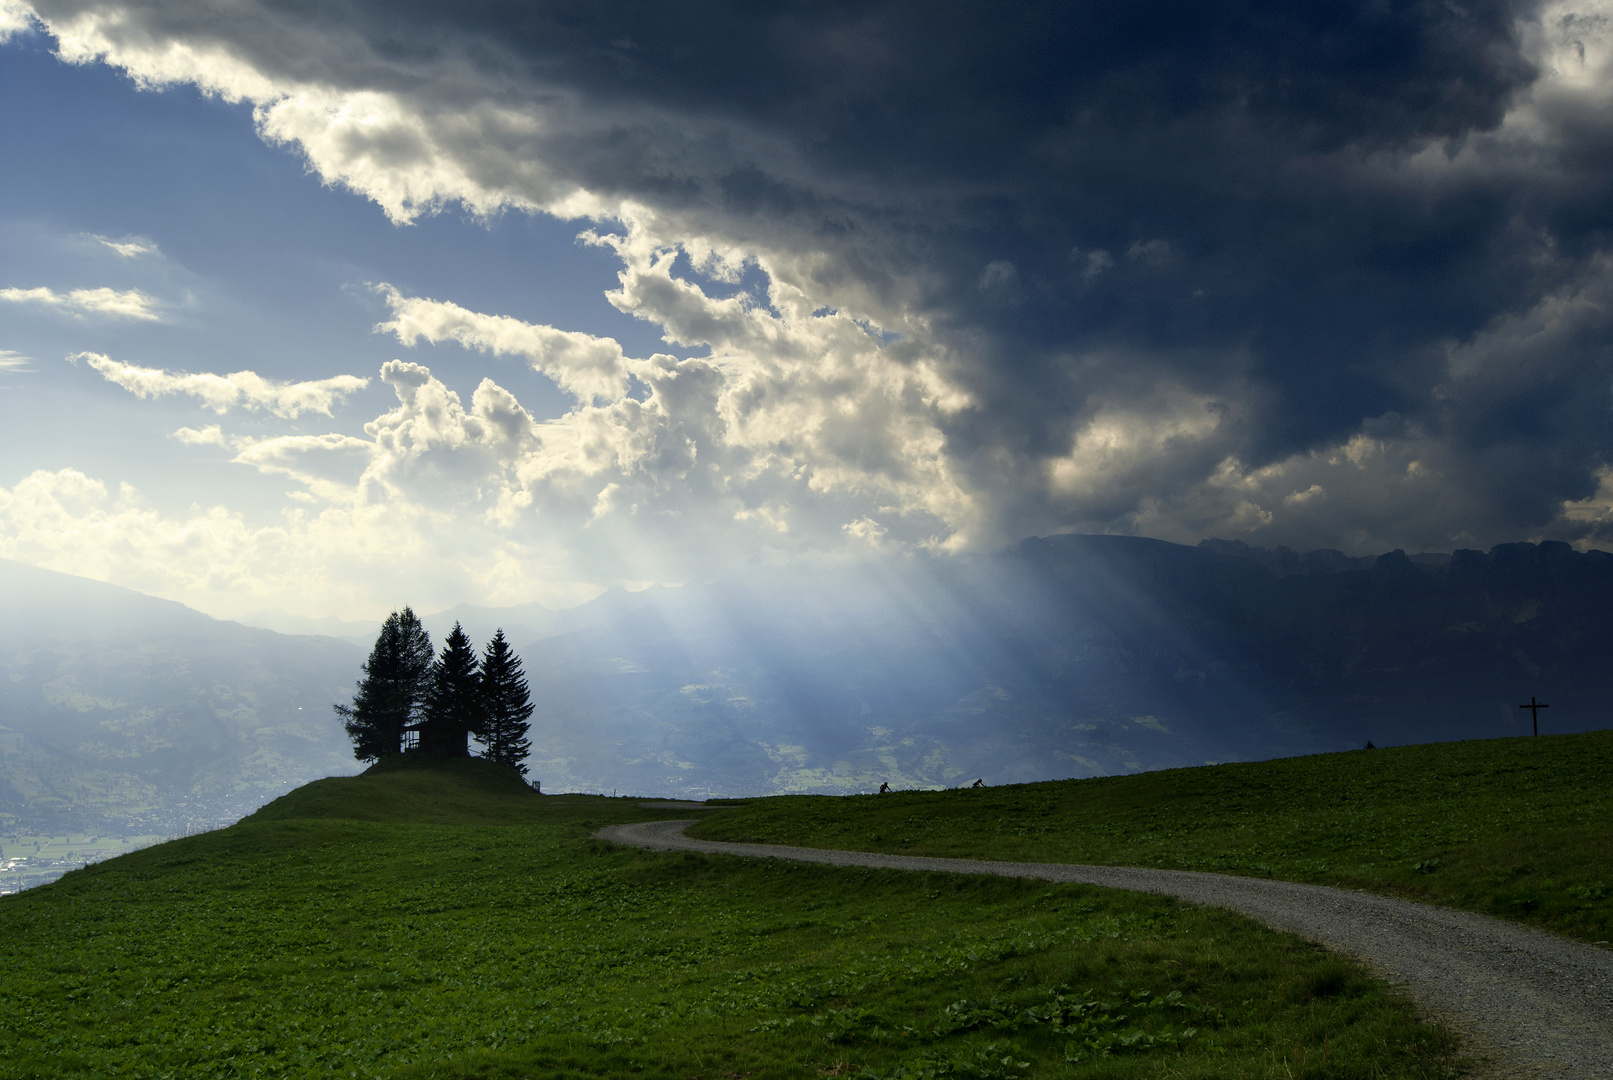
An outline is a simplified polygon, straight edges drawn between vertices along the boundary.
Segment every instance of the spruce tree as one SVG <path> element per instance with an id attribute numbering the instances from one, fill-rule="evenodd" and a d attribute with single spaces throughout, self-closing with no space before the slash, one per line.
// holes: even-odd
<path id="1" fill-rule="evenodd" d="M 446 756 L 460 757 L 469 756 L 468 736 L 482 734 L 486 719 L 475 649 L 457 621 L 447 636 L 441 653 L 431 667 L 429 687 L 425 699 L 420 744 L 421 750 Z"/>
<path id="2" fill-rule="evenodd" d="M 345 730 L 354 743 L 354 756 L 361 761 L 376 761 L 385 756 L 401 752 L 405 725 L 419 717 L 433 653 L 430 637 L 409 607 L 393 612 L 384 623 L 371 654 L 363 666 L 365 676 L 358 684 L 353 704 L 333 706 L 343 720 Z"/>
<path id="3" fill-rule="evenodd" d="M 534 709 L 520 659 L 509 646 L 500 628 L 487 648 L 481 663 L 480 682 L 486 717 L 484 733 L 478 737 L 485 747 L 483 758 L 514 768 L 523 776 L 528 772 L 523 760 L 528 756 L 530 745 L 527 739 L 528 721 Z"/>

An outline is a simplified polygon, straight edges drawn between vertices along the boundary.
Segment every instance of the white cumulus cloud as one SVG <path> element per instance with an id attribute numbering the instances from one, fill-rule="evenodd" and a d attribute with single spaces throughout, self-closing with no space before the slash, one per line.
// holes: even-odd
<path id="1" fill-rule="evenodd" d="M 199 429 L 188 427 L 182 427 L 171 433 L 170 437 L 186 445 L 211 445 L 226 446 L 227 442 L 220 425 L 215 424 Z"/>
<path id="2" fill-rule="evenodd" d="M 505 316 L 479 314 L 453 303 L 403 295 L 389 284 L 378 286 L 394 317 L 377 325 L 376 331 L 392 333 L 403 345 L 412 346 L 422 338 L 429 342 L 454 341 L 466 347 L 503 355 L 516 355 L 525 358 L 535 370 L 552 379 L 558 386 L 585 402 L 598 398 L 614 399 L 624 394 L 628 372 L 620 344 L 611 339 L 531 324 Z"/>
<path id="3" fill-rule="evenodd" d="M 160 250 L 155 243 L 145 238 L 128 236 L 121 239 L 114 239 L 96 234 L 85 234 L 84 238 L 100 245 L 122 258 L 129 259 L 160 254 Z"/>
<path id="4" fill-rule="evenodd" d="M 477 593 L 478 560 L 455 556 L 434 532 L 443 523 L 415 519 L 407 507 L 344 507 L 313 515 L 294 509 L 268 525 L 252 525 L 240 513 L 218 505 L 167 515 L 148 505 L 138 491 L 124 484 L 112 492 L 106 483 L 72 469 L 33 472 L 8 488 L 0 485 L 0 557 L 120 584 L 187 603 L 227 617 L 266 603 L 334 611 L 384 612 L 384 595 L 434 596 Z M 420 579 L 417 560 L 431 557 L 435 582 Z"/>
<path id="5" fill-rule="evenodd" d="M 897 357 L 879 336 L 845 313 L 823 313 L 800 291 L 772 280 L 765 305 L 745 297 L 713 298 L 695 284 L 672 276 L 676 253 L 631 235 L 595 238 L 617 250 L 626 264 L 610 301 L 622 310 L 661 326 L 670 342 L 709 348 L 710 358 L 680 361 L 668 356 L 628 358 L 615 341 L 570 333 L 385 290 L 395 318 L 379 327 L 407 343 L 445 340 L 523 357 L 579 398 L 571 414 L 533 428 L 537 446 L 516 465 L 516 474 L 567 502 L 585 486 L 587 513 L 597 521 L 606 485 L 609 505 L 703 518 L 711 514 L 748 533 L 764 518 L 802 544 L 841 543 L 844 525 L 874 514 L 902 541 L 947 547 L 977 529 L 976 507 L 948 468 L 940 422 L 967 401 L 928 357 Z M 385 377 L 403 396 L 405 380 L 423 380 L 410 394 L 443 394 L 420 367 L 390 367 Z M 420 419 L 378 419 L 378 430 L 422 431 Z M 418 412 L 438 425 L 460 415 L 445 403 Z M 475 441 L 458 435 L 432 434 L 437 445 Z M 629 395 L 629 375 L 650 393 L 641 400 Z M 528 489 L 518 497 L 541 506 L 544 500 Z"/>
<path id="6" fill-rule="evenodd" d="M 311 381 L 285 382 L 270 380 L 248 370 L 226 374 L 173 372 L 115 360 L 103 354 L 84 352 L 68 358 L 75 361 L 82 359 L 109 381 L 142 398 L 184 393 L 197 398 L 207 407 L 221 414 L 232 408 L 268 411 L 284 418 L 294 418 L 305 412 L 332 415 L 332 408 L 350 393 L 368 385 L 369 379 L 346 375 Z"/>
<path id="7" fill-rule="evenodd" d="M 33 13 L 30 6 L 17 0 L 0 0 L 0 43 L 4 43 L 14 34 L 28 30 L 33 24 Z"/>
<path id="8" fill-rule="evenodd" d="M 0 289 L 0 301 L 41 305 L 78 316 L 93 315 L 144 321 L 160 321 L 162 304 L 154 298 L 136 289 L 120 291 L 105 287 L 90 289 L 76 289 L 61 294 L 46 287 Z"/>

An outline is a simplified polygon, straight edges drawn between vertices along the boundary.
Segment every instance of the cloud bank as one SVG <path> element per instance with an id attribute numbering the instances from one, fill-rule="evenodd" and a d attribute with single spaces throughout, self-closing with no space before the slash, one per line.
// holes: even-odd
<path id="1" fill-rule="evenodd" d="M 1540 536 L 1609 544 L 1608 468 L 1613 464 L 1612 203 L 1613 7 L 1604 2 L 1162 6 L 859 3 L 803 10 L 719 2 L 692 11 L 645 4 L 315 5 L 34 0 L 30 8 L 71 63 L 112 63 L 146 86 L 188 84 L 252 106 L 259 133 L 403 223 L 454 205 L 488 217 L 523 211 L 571 218 L 623 262 L 611 301 L 696 358 L 627 357 L 616 342 L 379 286 L 391 316 L 377 328 L 419 353 L 446 343 L 524 362 L 574 399 L 566 416 L 539 424 L 492 379 L 465 404 L 420 361 L 383 370 L 400 404 L 355 436 L 270 440 L 241 451 L 241 462 L 297 479 L 305 497 L 484 521 L 511 559 L 649 579 L 763 551 L 796 554 L 870 543 L 970 551 L 1056 530 L 1134 531 L 1181 541 L 1216 535 L 1304 547 L 1451 549 Z M 129 371 L 124 385 L 276 410 L 232 378 Z"/>

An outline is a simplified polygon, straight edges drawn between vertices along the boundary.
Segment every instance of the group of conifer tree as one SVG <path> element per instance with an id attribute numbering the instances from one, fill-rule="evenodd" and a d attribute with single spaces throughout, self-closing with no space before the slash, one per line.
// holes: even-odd
<path id="1" fill-rule="evenodd" d="M 534 709 L 520 659 L 512 650 L 500 628 L 480 658 L 458 622 L 447 636 L 441 654 L 434 656 L 430 636 L 409 607 L 389 615 L 366 663 L 352 704 L 334 706 L 354 744 L 355 758 L 373 762 L 404 751 L 406 731 L 416 733 L 419 751 L 448 756 L 468 756 L 471 737 L 483 745 L 482 757 L 526 773 L 528 721 Z"/>

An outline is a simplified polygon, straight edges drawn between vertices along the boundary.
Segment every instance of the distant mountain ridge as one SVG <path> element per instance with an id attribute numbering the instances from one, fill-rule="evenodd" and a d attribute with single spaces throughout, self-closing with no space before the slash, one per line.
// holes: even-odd
<path id="1" fill-rule="evenodd" d="M 288 637 L 212 618 L 185 606 L 106 584 L 0 559 L 0 674 L 0 832 L 170 834 L 224 824 L 288 789 L 333 772 L 356 772 L 341 730 L 331 722 L 330 702 L 349 691 L 364 653 L 355 646 L 314 638 Z"/>
<path id="2" fill-rule="evenodd" d="M 996 555 L 948 559 L 912 558 L 872 567 L 754 571 L 715 583 L 616 597 L 616 615 L 524 646 L 542 718 L 534 728 L 535 772 L 561 787 L 621 786 L 670 794 L 870 790 L 882 780 L 913 786 L 1077 776 L 1388 744 L 1527 733 L 1529 716 L 1515 707 L 1534 693 L 1554 702 L 1549 731 L 1608 727 L 1613 690 L 1613 556 L 1550 543 L 1414 557 L 1398 551 L 1367 559 L 1211 543 L 1195 548 L 1133 537 L 1059 536 L 1030 540 Z"/>
<path id="3" fill-rule="evenodd" d="M 532 774 L 545 788 L 686 796 L 948 785 L 1090 775 L 1358 747 L 1527 733 L 1529 696 L 1549 702 L 1545 731 L 1583 731 L 1613 724 L 1613 556 L 1552 543 L 1502 545 L 1486 552 L 1355 557 L 1208 541 L 1195 548 L 1131 536 L 1050 536 L 988 556 L 910 556 L 857 566 L 752 568 L 708 584 L 609 592 L 575 609 L 459 606 L 426 618 L 436 641 L 457 618 L 479 644 L 503 625 L 525 661 L 534 698 Z M 0 832 L 77 827 L 164 833 L 229 819 L 308 779 L 358 770 L 330 704 L 351 698 L 373 631 L 336 640 L 251 629 L 135 592 L 0 560 Z"/>
<path id="4" fill-rule="evenodd" d="M 1353 570 L 1369 570 L 1379 556 L 1350 557 L 1335 549 L 1319 549 L 1300 553 L 1282 545 L 1269 549 L 1250 545 L 1240 540 L 1205 539 L 1196 546 L 1200 549 L 1256 562 L 1280 577 L 1298 574 L 1338 573 Z M 1422 564 L 1439 564 L 1450 559 L 1449 555 L 1433 553 L 1421 553 L 1410 558 Z"/>
<path id="5" fill-rule="evenodd" d="M 418 614 L 434 641 L 442 641 L 456 621 L 460 623 L 473 641 L 484 645 L 498 629 L 503 629 L 510 640 L 533 640 L 562 630 L 563 621 L 559 613 L 533 601 L 519 605 L 493 607 L 462 603 L 432 614 Z M 236 618 L 242 625 L 271 630 L 279 634 L 327 636 L 367 647 L 373 646 L 381 621 L 342 620 L 334 617 L 314 618 L 292 615 L 279 609 L 261 609 Z"/>

